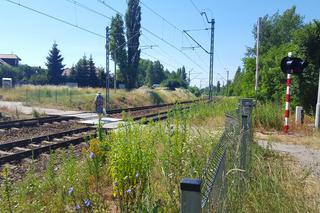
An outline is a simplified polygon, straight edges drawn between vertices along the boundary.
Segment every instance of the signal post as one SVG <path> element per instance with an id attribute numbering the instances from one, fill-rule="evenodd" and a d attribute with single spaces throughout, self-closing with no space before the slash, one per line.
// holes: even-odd
<path id="1" fill-rule="evenodd" d="M 286 92 L 285 101 L 286 99 L 285 109 L 284 128 L 285 129 L 283 129 L 285 133 L 288 133 L 289 127 L 289 119 L 290 97 L 290 89 L 292 81 L 292 75 L 300 75 L 303 71 L 303 70 L 307 65 L 307 63 L 303 61 L 303 60 L 299 58 L 293 57 L 292 52 L 288 52 L 288 57 L 283 58 L 281 62 L 281 69 L 283 73 L 287 74 Z"/>

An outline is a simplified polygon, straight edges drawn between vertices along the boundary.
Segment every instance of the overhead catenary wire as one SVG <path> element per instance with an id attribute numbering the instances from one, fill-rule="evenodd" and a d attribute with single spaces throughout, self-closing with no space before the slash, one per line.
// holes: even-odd
<path id="1" fill-rule="evenodd" d="M 184 64 L 182 63 L 174 57 L 161 48 L 161 46 L 157 47 L 159 48 L 152 49 L 155 51 L 164 56 L 168 59 L 175 63 L 178 62 L 180 64 L 182 65 L 180 66 L 184 66 Z M 156 43 L 154 41 L 144 34 L 141 35 L 147 40 L 152 43 Z M 193 69 L 193 68 L 185 66 L 185 68 L 190 70 Z"/>
<path id="2" fill-rule="evenodd" d="M 140 27 L 144 30 L 153 36 L 162 41 L 174 49 L 181 53 L 193 63 L 199 67 L 203 72 L 205 69 L 191 58 L 191 57 L 186 54 L 181 50 L 174 45 L 168 41 L 162 38 L 151 31 L 144 27 Z"/>
<path id="3" fill-rule="evenodd" d="M 88 7 L 85 5 L 75 0 L 64 0 L 75 5 L 82 8 L 95 14 L 103 17 L 107 19 L 111 20 L 112 18 L 105 15 L 104 14 L 93 9 Z"/>
<path id="4" fill-rule="evenodd" d="M 74 24 L 70 22 L 60 18 L 54 16 L 43 12 L 39 10 L 35 9 L 25 5 L 18 2 L 17 2 L 10 0 L 4 0 L 12 4 L 19 6 L 28 10 L 44 16 L 45 16 L 54 20 L 65 24 L 81 30 L 96 36 L 101 38 L 105 38 L 105 36 L 80 26 L 76 24 Z"/>
<path id="5" fill-rule="evenodd" d="M 106 7 L 115 12 L 120 14 L 122 16 L 124 15 L 117 10 L 108 4 L 103 0 L 96 0 L 105 6 Z"/>
<path id="6" fill-rule="evenodd" d="M 190 1 L 193 6 L 197 11 L 200 15 L 204 26 L 206 26 L 205 20 L 204 19 L 202 15 L 201 16 L 202 11 L 198 8 L 200 7 L 196 7 L 198 6 L 193 2 L 195 1 L 191 0 Z M 207 32 L 209 37 L 210 37 L 210 36 L 209 32 Z"/>

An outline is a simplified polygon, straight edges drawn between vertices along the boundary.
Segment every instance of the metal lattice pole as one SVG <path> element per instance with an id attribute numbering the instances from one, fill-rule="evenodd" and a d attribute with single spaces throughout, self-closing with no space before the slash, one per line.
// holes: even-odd
<path id="1" fill-rule="evenodd" d="M 109 81 L 109 28 L 107 25 L 106 30 L 106 47 L 105 45 L 106 51 L 106 110 L 109 110 L 109 101 L 110 103 L 109 96 L 109 92 L 110 88 Z"/>

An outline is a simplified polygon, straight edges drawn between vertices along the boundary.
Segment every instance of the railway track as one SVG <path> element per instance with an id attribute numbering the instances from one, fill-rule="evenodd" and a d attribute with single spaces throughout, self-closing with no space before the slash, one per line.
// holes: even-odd
<path id="1" fill-rule="evenodd" d="M 25 158 L 29 158 L 31 157 L 35 158 L 41 154 L 46 153 L 59 148 L 63 148 L 67 147 L 71 145 L 75 145 L 79 144 L 83 142 L 88 138 L 96 137 L 96 133 L 95 128 L 91 126 L 79 128 L 52 134 L 20 140 L 12 141 L 0 144 L 0 166 L 6 163 L 17 162 Z M 131 118 L 135 121 L 138 122 L 145 118 L 144 123 L 145 124 L 151 121 L 157 121 L 166 119 L 170 110 L 170 109 L 165 111 L 155 112 L 147 114 L 142 114 Z M 142 108 L 143 110 L 153 108 L 150 106 L 145 107 L 130 108 L 125 112 L 128 112 L 133 109 L 133 111 L 137 111 Z M 185 110 L 190 108 L 190 103 L 194 102 L 187 102 L 180 110 Z M 166 105 L 160 106 L 160 108 L 167 107 L 175 104 L 164 104 Z M 113 114 L 119 113 L 120 110 L 116 111 L 114 109 Z M 41 122 L 45 122 L 47 120 L 42 118 Z M 54 118 L 60 118 L 59 116 Z M 28 120 L 34 120 L 33 118 Z"/>
<path id="2" fill-rule="evenodd" d="M 75 114 L 71 115 L 65 116 L 49 116 L 37 118 L 20 120 L 6 121 L 0 122 L 0 130 L 5 130 L 13 128 L 32 127 L 42 125 L 47 123 L 51 123 L 64 121 L 68 121 L 77 119 Z M 145 111 L 149 110 L 148 113 L 152 112 L 151 113 L 159 111 L 159 109 L 164 109 L 162 110 L 170 109 L 168 108 L 177 104 L 187 105 L 201 101 L 202 101 L 200 98 L 199 100 L 189 101 L 185 101 L 181 102 L 164 104 L 156 105 L 152 105 L 137 107 L 128 108 L 120 109 L 115 109 L 107 111 L 107 114 L 113 117 L 121 118 L 122 116 L 122 112 L 130 113 L 130 115 L 134 117 L 145 114 L 144 110 Z"/>
<path id="3" fill-rule="evenodd" d="M 51 123 L 65 121 L 74 120 L 75 118 L 76 117 L 53 116 L 49 116 L 45 117 L 31 119 L 17 120 L 10 121 L 0 122 L 0 129 L 5 130 L 13 128 L 32 127 L 45 124 L 46 123 Z"/>

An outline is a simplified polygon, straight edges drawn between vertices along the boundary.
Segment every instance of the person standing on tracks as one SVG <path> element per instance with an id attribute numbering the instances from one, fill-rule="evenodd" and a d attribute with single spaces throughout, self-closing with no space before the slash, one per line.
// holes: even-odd
<path id="1" fill-rule="evenodd" d="M 101 92 L 98 92 L 95 98 L 95 102 L 96 112 L 97 113 L 100 115 L 103 114 L 103 95 L 102 97 Z"/>

